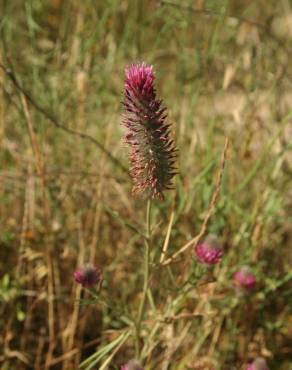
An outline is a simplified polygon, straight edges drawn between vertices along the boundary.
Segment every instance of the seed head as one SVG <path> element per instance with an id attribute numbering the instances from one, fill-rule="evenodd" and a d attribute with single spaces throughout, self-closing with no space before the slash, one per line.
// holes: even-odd
<path id="1" fill-rule="evenodd" d="M 102 279 L 102 275 L 101 270 L 91 264 L 86 264 L 86 265 L 79 267 L 74 273 L 74 277 L 76 282 L 81 284 L 83 287 L 90 288 L 99 283 L 101 283 Z"/>
<path id="2" fill-rule="evenodd" d="M 212 265 L 217 264 L 221 259 L 223 255 L 223 251 L 222 250 L 221 245 L 218 239 L 215 235 L 208 235 L 205 240 L 199 243 L 195 248 L 195 253 L 197 257 L 197 258 L 200 262 L 205 264 Z"/>
<path id="3" fill-rule="evenodd" d="M 257 357 L 251 364 L 250 363 L 246 369 L 247 370 L 269 370 L 268 366 L 265 359 L 261 357 Z"/>
<path id="4" fill-rule="evenodd" d="M 121 370 L 144 370 L 143 368 L 138 361 L 134 360 L 130 360 L 129 362 L 121 367 Z"/>
<path id="5" fill-rule="evenodd" d="M 238 271 L 234 273 L 233 278 L 234 283 L 237 287 L 245 289 L 247 291 L 249 291 L 253 289 L 256 283 L 256 278 L 255 276 L 248 266 L 242 266 Z"/>
<path id="6" fill-rule="evenodd" d="M 126 128 L 125 141 L 130 147 L 130 160 L 131 164 L 130 173 L 134 184 L 133 189 L 133 193 L 143 193 L 148 197 L 159 199 L 163 199 L 163 191 L 171 188 L 171 180 L 176 173 L 175 164 L 177 153 L 174 142 L 170 137 L 170 126 L 166 121 L 167 114 L 166 107 L 162 107 L 162 101 L 157 99 L 154 84 L 155 77 L 152 66 L 144 63 L 139 64 L 133 64 L 125 70 L 124 100 L 123 103 L 125 112 L 123 119 L 123 124 Z"/>

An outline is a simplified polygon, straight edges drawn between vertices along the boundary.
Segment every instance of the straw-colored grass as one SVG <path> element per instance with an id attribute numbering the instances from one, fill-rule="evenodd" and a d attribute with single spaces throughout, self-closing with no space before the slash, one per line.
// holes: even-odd
<path id="1" fill-rule="evenodd" d="M 157 89 L 167 108 L 179 151 L 178 174 L 175 179 L 175 190 L 168 192 L 165 202 L 153 202 L 151 216 L 150 276 L 139 336 L 144 339 L 138 344 L 145 369 L 178 370 L 187 369 L 244 370 L 248 362 L 259 355 L 265 357 L 271 369 L 291 370 L 291 349 L 288 343 L 291 318 L 291 212 L 292 34 L 292 10 L 289 1 L 202 0 L 190 1 L 97 0 L 0 1 L 0 240 L 0 370 L 45 369 L 116 369 L 135 356 L 135 324 L 142 295 L 145 218 L 145 200 L 131 196 L 131 180 L 128 175 L 127 149 L 122 141 L 121 106 L 125 66 L 137 60 L 153 64 L 156 71 Z M 208 270 L 198 265 L 193 253 L 193 244 L 210 232 L 221 237 L 225 254 L 221 263 Z M 72 279 L 75 268 L 89 261 L 102 268 L 104 281 L 97 299 L 93 297 Z M 257 287 L 250 295 L 238 295 L 232 284 L 232 275 L 242 265 L 250 265 L 257 277 Z"/>

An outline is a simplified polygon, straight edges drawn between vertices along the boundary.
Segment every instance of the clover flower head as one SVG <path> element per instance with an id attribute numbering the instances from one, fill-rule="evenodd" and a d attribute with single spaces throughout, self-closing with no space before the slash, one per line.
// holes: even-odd
<path id="1" fill-rule="evenodd" d="M 247 370 L 269 370 L 268 366 L 265 359 L 261 357 L 257 357 L 251 364 L 250 363 L 246 369 Z"/>
<path id="2" fill-rule="evenodd" d="M 170 136 L 170 126 L 166 121 L 167 114 L 166 107 L 162 107 L 162 101 L 157 99 L 154 84 L 155 77 L 152 66 L 145 63 L 131 64 L 125 71 L 124 101 L 123 102 L 124 107 L 123 126 L 127 129 L 124 138 L 130 149 L 130 160 L 131 164 L 130 173 L 133 180 L 133 193 L 141 193 L 151 198 L 164 199 L 164 191 L 171 188 L 173 176 L 176 174 L 175 164 L 177 153 L 174 142 Z"/>
<path id="3" fill-rule="evenodd" d="M 252 290 L 256 284 L 256 277 L 248 266 L 244 266 L 234 273 L 233 277 L 234 285 L 240 288 L 242 288 L 248 291 Z"/>
<path id="4" fill-rule="evenodd" d="M 123 365 L 122 366 L 120 370 L 144 370 L 143 368 L 137 360 L 130 360 L 127 364 Z"/>
<path id="5" fill-rule="evenodd" d="M 74 277 L 76 282 L 87 288 L 91 288 L 95 285 L 102 282 L 102 275 L 101 270 L 98 269 L 98 268 L 91 264 L 86 264 L 84 265 L 79 267 L 74 273 Z"/>
<path id="6" fill-rule="evenodd" d="M 221 244 L 218 239 L 217 236 L 210 234 L 212 235 L 207 236 L 206 239 L 199 243 L 195 248 L 195 254 L 197 258 L 201 263 L 209 265 L 213 265 L 219 263 L 223 255 L 223 251 L 221 245 Z"/>

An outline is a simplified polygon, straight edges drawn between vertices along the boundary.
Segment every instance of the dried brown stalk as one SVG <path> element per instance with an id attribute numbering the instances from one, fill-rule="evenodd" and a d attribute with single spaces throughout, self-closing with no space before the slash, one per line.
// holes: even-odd
<path id="1" fill-rule="evenodd" d="M 181 254 L 188 250 L 191 246 L 195 247 L 206 231 L 208 223 L 213 212 L 215 208 L 219 195 L 223 173 L 225 165 L 227 151 L 229 143 L 228 138 L 226 138 L 224 148 L 222 153 L 220 167 L 217 176 L 215 184 L 215 188 L 213 193 L 211 199 L 207 212 L 200 230 L 199 234 L 192 239 L 170 257 L 166 260 L 161 263 L 163 266 L 167 265 L 171 263 Z"/>

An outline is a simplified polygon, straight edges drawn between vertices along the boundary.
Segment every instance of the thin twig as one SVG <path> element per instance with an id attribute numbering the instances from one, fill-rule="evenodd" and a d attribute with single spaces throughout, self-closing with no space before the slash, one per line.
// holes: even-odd
<path id="1" fill-rule="evenodd" d="M 170 323 L 174 322 L 172 321 L 177 321 L 183 319 L 188 319 L 198 317 L 202 317 L 205 315 L 201 313 L 195 313 L 183 312 L 183 313 L 176 315 L 170 316 L 166 316 L 160 319 L 160 322 L 169 324 Z"/>
<path id="2" fill-rule="evenodd" d="M 212 214 L 214 210 L 218 199 L 221 186 L 221 183 L 225 165 L 227 151 L 229 142 L 228 138 L 226 138 L 224 148 L 222 153 L 220 167 L 217 175 L 214 192 L 213 192 L 209 206 L 207 212 L 200 230 L 199 234 L 196 236 L 170 257 L 160 264 L 164 266 L 169 264 L 173 262 L 179 255 L 183 253 L 192 246 L 195 246 L 204 234 L 207 228 L 208 223 Z"/>
<path id="3" fill-rule="evenodd" d="M 26 96 L 20 92 L 21 101 L 26 121 L 32 149 L 35 160 L 36 171 L 41 181 L 41 186 L 44 210 L 44 222 L 46 230 L 45 245 L 45 257 L 48 271 L 47 282 L 48 306 L 48 316 L 49 338 L 49 348 L 47 352 L 47 363 L 51 360 L 55 342 L 55 324 L 54 289 L 53 261 L 49 239 L 50 240 L 51 229 L 50 222 L 50 208 L 46 192 L 46 188 L 45 167 L 41 151 L 33 127 L 32 118 L 28 106 Z"/>
<path id="4" fill-rule="evenodd" d="M 166 236 L 165 239 L 160 259 L 160 263 L 162 263 L 163 262 L 166 255 L 169 243 L 170 236 L 174 219 L 174 211 L 172 211 L 171 214 L 169 223 Z"/>
<path id="5" fill-rule="evenodd" d="M 128 173 L 127 168 L 114 156 L 97 140 L 91 136 L 82 132 L 77 131 L 67 127 L 61 123 L 54 115 L 49 112 L 36 101 L 20 84 L 17 79 L 15 75 L 11 69 L 6 67 L 0 63 L 0 67 L 9 78 L 12 82 L 16 89 L 24 95 L 29 103 L 38 111 L 50 121 L 55 127 L 64 131 L 68 133 L 89 141 L 96 145 L 99 149 L 107 155 L 110 160 L 120 168 L 123 172 Z"/>

